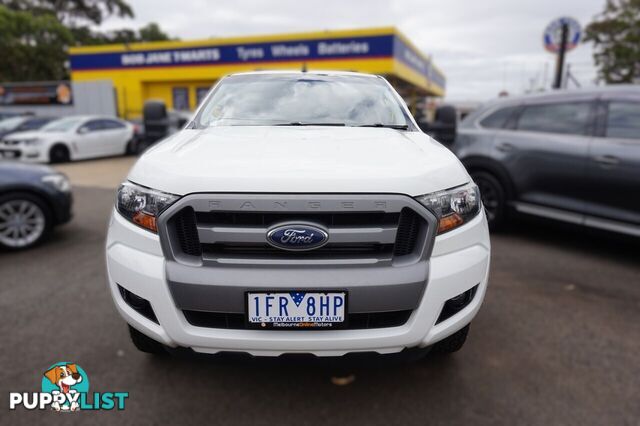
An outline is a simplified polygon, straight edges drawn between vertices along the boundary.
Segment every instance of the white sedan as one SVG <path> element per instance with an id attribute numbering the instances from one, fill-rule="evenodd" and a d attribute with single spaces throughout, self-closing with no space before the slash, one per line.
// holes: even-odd
<path id="1" fill-rule="evenodd" d="M 5 137 L 0 142 L 0 157 L 16 159 L 32 162 L 58 163 L 67 161 L 127 154 L 131 151 L 134 132 L 134 126 L 130 123 L 113 117 L 95 116 L 69 116 L 52 122 L 36 131 L 14 133 Z"/>

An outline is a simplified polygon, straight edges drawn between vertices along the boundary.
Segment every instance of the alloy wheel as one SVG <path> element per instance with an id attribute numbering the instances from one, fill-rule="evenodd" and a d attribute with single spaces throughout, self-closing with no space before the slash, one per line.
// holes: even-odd
<path id="1" fill-rule="evenodd" d="M 43 235 L 46 227 L 46 222 L 45 215 L 41 208 L 37 204 L 32 201 L 23 199 L 16 199 L 7 201 L 0 205 L 0 243 L 8 247 L 15 248 L 23 248 L 33 244 Z"/>

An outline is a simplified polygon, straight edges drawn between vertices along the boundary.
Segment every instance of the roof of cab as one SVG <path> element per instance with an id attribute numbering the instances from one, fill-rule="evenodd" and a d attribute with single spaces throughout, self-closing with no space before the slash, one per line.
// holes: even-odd
<path id="1" fill-rule="evenodd" d="M 347 71 L 318 70 L 299 71 L 293 70 L 262 70 L 260 71 L 252 71 L 233 73 L 226 76 L 228 77 L 232 76 L 247 75 L 281 75 L 285 74 L 294 75 L 334 75 L 355 76 L 359 76 L 373 78 L 382 78 L 381 76 L 373 74 Z"/>
<path id="2" fill-rule="evenodd" d="M 628 97 L 632 97 L 640 99 L 640 85 L 626 84 L 600 86 L 588 88 L 564 89 L 521 95 L 504 97 L 491 100 L 483 104 L 480 108 L 484 109 L 498 105 L 510 105 L 536 103 L 543 101 L 556 101 L 561 100 L 568 101 L 581 100 L 609 95 Z"/>

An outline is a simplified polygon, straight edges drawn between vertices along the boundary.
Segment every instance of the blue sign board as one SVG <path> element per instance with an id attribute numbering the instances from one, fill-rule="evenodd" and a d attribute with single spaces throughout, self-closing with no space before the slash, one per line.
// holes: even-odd
<path id="1" fill-rule="evenodd" d="M 82 53 L 73 54 L 69 57 L 72 71 L 115 69 L 187 66 L 196 66 L 240 64 L 257 64 L 261 63 L 295 61 L 299 62 L 310 61 L 345 59 L 387 58 L 394 56 L 416 72 L 444 88 L 444 77 L 421 56 L 399 38 L 390 34 L 384 35 L 318 39 L 306 39 L 289 41 L 263 42 L 236 44 L 225 44 L 205 46 L 164 49 L 135 50 L 116 52 Z"/>

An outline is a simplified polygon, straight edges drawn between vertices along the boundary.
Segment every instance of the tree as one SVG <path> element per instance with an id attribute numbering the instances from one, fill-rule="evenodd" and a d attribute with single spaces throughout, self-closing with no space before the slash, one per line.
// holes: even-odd
<path id="1" fill-rule="evenodd" d="M 70 27 L 80 27 L 89 24 L 99 25 L 108 17 L 114 15 L 119 17 L 130 18 L 134 16 L 132 8 L 123 0 L 0 0 L 0 4 L 17 11 L 22 11 L 29 12 L 36 16 L 43 15 L 53 15 L 57 17 L 60 22 Z"/>
<path id="2" fill-rule="evenodd" d="M 74 45 L 93 45 L 119 43 L 129 43 L 145 41 L 163 41 L 172 39 L 162 31 L 157 23 L 151 23 L 141 28 L 137 31 L 130 29 L 122 29 L 105 32 L 96 31 L 91 28 L 100 24 L 110 16 L 127 17 L 132 18 L 134 14 L 130 6 L 123 0 L 0 0 L 0 4 L 15 11 L 28 12 L 35 16 L 54 16 L 71 31 L 74 39 Z"/>
<path id="3" fill-rule="evenodd" d="M 161 30 L 157 23 L 151 23 L 142 27 L 136 31 L 131 29 L 120 29 L 107 32 L 101 32 L 93 31 L 88 27 L 75 28 L 71 29 L 75 40 L 75 45 L 91 45 L 116 44 L 142 42 L 163 41 L 172 40 L 169 36 Z"/>
<path id="4" fill-rule="evenodd" d="M 68 71 L 65 66 L 67 60 L 66 47 L 73 45 L 90 45 L 171 40 L 156 23 L 151 23 L 137 30 L 123 29 L 106 32 L 92 30 L 110 16 L 133 17 L 133 11 L 125 0 L 0 0 L 0 81 L 55 80 L 68 78 Z"/>
<path id="5" fill-rule="evenodd" d="M 599 78 L 607 83 L 635 83 L 640 82 L 640 0 L 607 0 L 604 11 L 595 17 L 593 22 L 587 26 L 585 41 L 590 41 L 594 43 L 594 59 L 598 70 Z"/>
<path id="6" fill-rule="evenodd" d="M 166 33 L 162 31 L 158 24 L 154 22 L 152 22 L 138 30 L 139 36 L 139 40 L 144 42 L 159 41 L 167 41 L 172 39 Z"/>
<path id="7" fill-rule="evenodd" d="M 71 32 L 52 15 L 46 15 L 34 16 L 29 13 L 20 11 L 13 11 L 0 5 L 0 65 L 0 81 L 58 80 L 66 78 L 67 74 L 64 64 L 67 59 L 65 47 L 74 41 Z"/>

